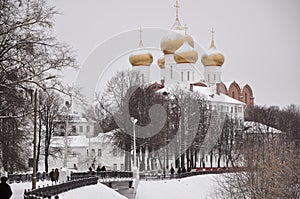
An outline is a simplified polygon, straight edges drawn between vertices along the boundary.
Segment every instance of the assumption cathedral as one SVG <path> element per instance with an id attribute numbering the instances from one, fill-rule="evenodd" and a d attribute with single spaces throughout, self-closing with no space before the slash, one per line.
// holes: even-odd
<path id="1" fill-rule="evenodd" d="M 222 68 L 225 61 L 225 58 L 221 51 L 218 50 L 215 44 L 214 34 L 214 30 L 211 31 L 212 35 L 210 47 L 202 53 L 201 58 L 195 47 L 195 43 L 191 35 L 187 35 L 187 25 L 183 26 L 179 20 L 178 7 L 179 9 L 178 0 L 176 0 L 176 16 L 174 24 L 168 32 L 161 38 L 160 46 L 162 53 L 162 57 L 158 58 L 156 63 L 153 63 L 154 58 L 150 51 L 148 51 L 144 48 L 141 37 L 141 29 L 140 32 L 140 40 L 139 47 L 133 54 L 129 56 L 129 61 L 132 66 L 132 70 L 141 73 L 145 81 L 151 84 L 150 75 L 150 67 L 155 64 L 159 65 L 160 71 L 160 83 L 152 83 L 153 89 L 160 89 L 165 87 L 169 88 L 173 88 L 177 87 L 200 93 L 218 109 L 225 112 L 231 113 L 244 121 L 244 115 L 248 106 L 254 105 L 254 98 L 251 86 L 247 84 L 242 85 L 234 81 L 227 82 L 222 80 Z M 202 75 L 200 71 L 200 67 L 204 67 L 204 74 Z"/>
<path id="2" fill-rule="evenodd" d="M 161 38 L 160 45 L 161 55 L 155 57 L 149 49 L 143 46 L 142 37 L 142 32 L 140 29 L 140 35 L 139 46 L 128 57 L 132 71 L 140 73 L 143 78 L 145 83 L 154 91 L 163 93 L 178 89 L 188 92 L 200 94 L 209 105 L 209 110 L 217 114 L 214 118 L 220 119 L 220 113 L 235 119 L 238 123 L 239 128 L 243 126 L 245 114 L 248 106 L 254 105 L 254 99 L 252 89 L 248 84 L 241 85 L 234 81 L 227 82 L 222 80 L 222 71 L 225 58 L 221 51 L 218 50 L 215 43 L 214 32 L 212 29 L 211 44 L 207 50 L 198 49 L 192 36 L 187 33 L 187 25 L 183 26 L 179 20 L 178 9 L 178 1 L 176 0 L 176 16 L 174 24 Z M 67 164 L 69 168 L 77 169 L 81 170 L 92 164 L 105 165 L 108 169 L 119 170 L 129 170 L 124 163 L 125 157 L 125 152 L 115 153 L 119 149 L 111 143 L 111 138 L 114 134 L 115 130 L 108 132 L 99 134 L 93 137 L 94 133 L 92 127 L 93 123 L 81 119 L 70 124 L 77 135 L 72 136 L 68 136 L 70 143 L 68 147 L 69 155 Z M 216 143 L 217 137 L 213 137 L 205 136 L 205 139 L 208 137 L 213 142 L 206 142 L 204 139 L 205 146 L 201 147 L 206 150 L 199 154 L 197 167 L 204 167 L 210 165 L 210 168 L 226 166 L 226 157 L 222 154 L 222 162 L 218 161 L 218 151 L 212 148 Z M 55 136 L 51 147 L 57 151 L 65 147 L 64 137 L 60 136 Z M 167 151 L 163 156 L 168 166 L 175 162 L 174 157 L 169 156 Z M 63 163 L 64 157 L 60 154 L 56 154 L 59 158 L 52 161 L 53 165 L 57 164 L 58 159 Z M 155 69 L 156 73 L 156 80 L 151 80 L 151 70 Z M 157 162 L 152 169 L 158 169 L 158 161 L 155 160 L 156 157 L 150 157 Z M 218 136 L 220 132 L 215 130 Z M 146 160 L 145 165 L 149 166 Z M 179 144 L 177 148 L 182 147 Z M 205 149 L 209 147 L 209 151 Z M 113 155 L 110 154 L 114 151 Z"/>

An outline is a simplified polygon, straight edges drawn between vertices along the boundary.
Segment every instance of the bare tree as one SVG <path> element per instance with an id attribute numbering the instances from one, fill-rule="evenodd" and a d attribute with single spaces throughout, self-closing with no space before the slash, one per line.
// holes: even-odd
<path id="1" fill-rule="evenodd" d="M 24 168 L 25 163 L 24 159 L 29 156 L 22 156 L 22 152 L 21 148 L 29 145 L 23 143 L 21 139 L 16 139 L 16 137 L 24 138 L 28 133 L 28 124 L 24 123 L 26 117 L 30 117 L 33 109 L 31 104 L 32 100 L 32 91 L 34 87 L 44 89 L 54 89 L 64 93 L 65 91 L 58 77 L 54 78 L 53 74 L 57 74 L 66 67 L 74 67 L 74 59 L 71 50 L 67 45 L 60 43 L 50 34 L 53 27 L 52 17 L 57 13 L 54 8 L 47 5 L 45 0 L 21 0 L 19 1 L 11 0 L 0 1 L 0 94 L 2 99 L 0 105 L 0 113 L 2 124 L 6 123 L 6 118 L 10 117 L 10 121 L 16 125 L 14 132 L 19 135 L 11 138 L 12 147 L 16 149 L 14 158 L 3 164 L 9 164 L 14 165 L 14 161 L 18 160 L 23 161 L 22 166 L 6 167 L 5 169 L 15 170 Z M 1 135 L 8 135 L 9 129 L 3 125 L 1 127 L 2 131 Z M 2 153 L 2 157 L 9 157 L 5 149 Z M 5 144 L 1 144 L 1 148 L 6 148 Z M 51 78 L 51 81 L 46 81 Z"/>
<path id="2" fill-rule="evenodd" d="M 300 155 L 296 140 L 287 139 L 292 135 L 297 135 L 299 131 L 297 118 L 299 117 L 299 109 L 295 108 L 297 106 L 292 106 L 282 109 L 271 107 L 260 107 L 256 106 L 251 109 L 249 117 L 258 122 L 259 128 L 247 128 L 244 133 L 243 140 L 243 144 L 241 149 L 243 160 L 239 163 L 243 166 L 243 170 L 227 174 L 223 176 L 222 181 L 219 180 L 220 186 L 217 197 L 226 198 L 290 198 L 295 199 L 300 197 L 300 184 L 299 180 L 300 174 Z M 287 130 L 287 132 L 277 130 L 270 127 L 276 127 Z M 289 131 L 289 126 L 297 127 L 293 131 Z M 269 126 L 263 129 L 259 126 L 265 125 L 266 122 Z"/>

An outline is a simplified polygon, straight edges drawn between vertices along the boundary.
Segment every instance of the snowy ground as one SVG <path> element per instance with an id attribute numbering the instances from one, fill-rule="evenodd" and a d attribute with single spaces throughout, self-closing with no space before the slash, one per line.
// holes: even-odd
<path id="1" fill-rule="evenodd" d="M 218 175 L 202 175 L 200 176 L 196 176 L 180 179 L 157 181 L 140 181 L 137 192 L 136 199 L 166 199 L 170 198 L 175 199 L 180 199 L 184 198 L 191 199 L 203 199 L 212 198 L 214 192 L 217 187 L 216 182 Z M 93 199 L 101 198 L 110 199 L 126 199 L 126 198 L 114 190 L 100 183 L 96 184 L 98 185 L 93 185 L 76 189 L 60 194 L 59 197 L 61 199 L 80 199 L 84 198 Z M 13 193 L 12 199 L 19 199 L 23 198 L 24 189 L 31 189 L 31 182 L 25 183 L 14 183 L 10 184 L 12 189 Z M 52 183 L 49 181 L 45 181 L 43 182 L 38 182 L 36 186 L 41 186 L 46 185 Z"/>
<path id="2" fill-rule="evenodd" d="M 176 199 L 180 199 L 184 198 L 189 199 L 203 199 L 212 198 L 213 194 L 217 187 L 216 179 L 218 175 L 199 175 L 201 176 L 196 176 L 180 179 L 169 180 L 159 181 L 140 181 L 137 192 L 136 199 L 165 199 L 169 198 Z"/>

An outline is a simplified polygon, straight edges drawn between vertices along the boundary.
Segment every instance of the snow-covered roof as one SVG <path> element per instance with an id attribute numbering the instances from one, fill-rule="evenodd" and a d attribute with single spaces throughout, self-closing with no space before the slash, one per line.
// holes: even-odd
<path id="1" fill-rule="evenodd" d="M 68 136 L 67 138 L 68 142 L 68 146 L 71 147 L 87 147 L 88 145 L 88 138 L 85 137 L 87 136 Z M 54 147 L 60 148 L 65 146 L 65 137 L 63 136 L 56 136 L 52 138 L 51 146 Z"/>
<path id="2" fill-rule="evenodd" d="M 258 122 L 250 121 L 245 121 L 244 123 L 244 127 L 250 130 L 246 130 L 246 132 L 251 133 L 272 133 L 279 134 L 283 133 L 283 132 L 277 129 L 266 125 Z"/>
<path id="3" fill-rule="evenodd" d="M 206 100 L 216 102 L 230 103 L 231 104 L 245 105 L 245 103 L 239 101 L 222 93 L 218 94 L 216 93 L 214 88 L 210 87 L 206 87 L 194 86 L 193 89 L 194 92 L 198 92 L 204 96 Z"/>

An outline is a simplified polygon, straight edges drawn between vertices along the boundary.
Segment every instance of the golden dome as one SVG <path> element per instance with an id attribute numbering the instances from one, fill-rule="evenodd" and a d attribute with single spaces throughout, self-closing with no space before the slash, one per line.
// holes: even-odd
<path id="1" fill-rule="evenodd" d="M 215 47 L 214 41 L 214 37 L 213 35 L 214 31 L 212 29 L 212 39 L 210 47 L 207 53 L 203 54 L 201 58 L 201 61 L 204 66 L 222 66 L 225 60 L 225 58 L 223 54 Z"/>
<path id="2" fill-rule="evenodd" d="M 151 53 L 146 51 L 140 50 L 142 51 L 138 51 L 140 52 L 135 54 L 130 55 L 129 59 L 129 63 L 130 62 L 132 66 L 149 66 L 151 65 L 153 61 L 153 57 Z"/>
<path id="3" fill-rule="evenodd" d="M 163 56 L 157 60 L 157 63 L 159 67 L 163 69 L 164 67 L 165 69 L 165 57 Z"/>
<path id="4" fill-rule="evenodd" d="M 186 36 L 178 31 L 170 31 L 162 38 L 161 43 L 161 49 L 164 53 L 165 54 L 174 54 L 177 49 L 181 47 L 186 39 L 190 46 L 194 47 L 194 41 L 192 37 L 188 35 Z"/>
<path id="5" fill-rule="evenodd" d="M 185 41 L 181 47 L 177 50 L 176 51 L 174 56 L 174 60 L 179 64 L 180 63 L 195 63 L 198 59 L 198 53 L 191 47 L 187 41 Z"/>

